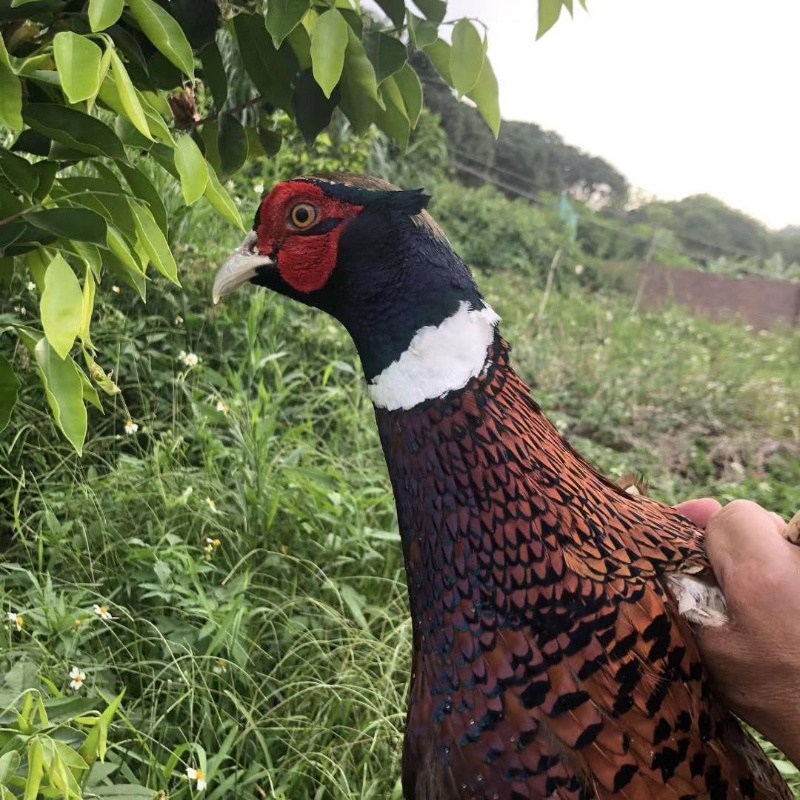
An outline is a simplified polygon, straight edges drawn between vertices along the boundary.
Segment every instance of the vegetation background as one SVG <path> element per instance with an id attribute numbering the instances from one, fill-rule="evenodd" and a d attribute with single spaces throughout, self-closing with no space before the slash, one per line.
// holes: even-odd
<path id="1" fill-rule="evenodd" d="M 102 409 L 89 408 L 80 456 L 37 377 L 42 367 L 24 334 L 41 336 L 42 275 L 27 272 L 37 247 L 1 261 L 7 291 L 0 299 L 0 356 L 20 381 L 3 372 L 2 401 L 14 407 L 0 438 L 0 596 L 5 626 L 0 654 L 0 797 L 167 797 L 400 798 L 399 761 L 408 690 L 410 626 L 393 501 L 355 350 L 333 321 L 257 289 L 210 306 L 212 273 L 242 237 L 230 218 L 249 215 L 272 183 L 302 173 L 339 169 L 370 171 L 405 186 L 424 185 L 433 195 L 432 210 L 501 316 L 515 364 L 546 411 L 579 451 L 612 477 L 641 471 L 658 498 L 673 503 L 691 496 L 750 497 L 787 516 L 800 507 L 800 338 L 797 330 L 755 331 L 693 319 L 678 310 L 643 312 L 615 279 L 617 264 L 644 260 L 737 273 L 796 276 L 800 259 L 797 230 L 774 233 L 709 197 L 626 210 L 628 183 L 612 167 L 531 124 L 505 123 L 496 141 L 474 107 L 455 101 L 443 75 L 413 46 L 410 58 L 425 90 L 426 106 L 406 146 L 369 125 L 359 134 L 345 111 L 332 109 L 325 131 L 308 138 L 292 109 L 257 107 L 258 90 L 241 72 L 227 22 L 215 38 L 225 64 L 232 105 L 270 134 L 232 171 L 220 169 L 228 220 L 210 204 L 186 204 L 185 182 L 140 153 L 135 163 L 161 201 L 180 283 L 149 270 L 145 304 L 140 280 L 103 259 L 89 340 L 67 349 L 92 358 L 91 385 L 108 390 Z M 109 177 L 73 154 L 60 164 L 57 180 Z M 80 277 L 92 253 L 65 246 L 63 260 Z M 793 766 L 772 750 L 778 765 L 797 788 L 800 782 Z M 211 94 L 195 107 L 202 118 L 216 111 Z M 3 178 L 13 183 L 13 160 L 3 156 Z M 54 160 L 49 156 L 24 156 L 33 165 Z M 184 100 L 163 121 L 187 110 Z"/>

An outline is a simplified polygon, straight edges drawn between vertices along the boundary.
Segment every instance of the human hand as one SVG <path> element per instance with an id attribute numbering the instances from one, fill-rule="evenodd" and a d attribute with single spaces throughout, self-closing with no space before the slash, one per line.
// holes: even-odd
<path id="1" fill-rule="evenodd" d="M 723 508 L 715 500 L 703 499 L 680 504 L 676 509 L 706 531 L 706 548 L 714 573 L 727 602 L 730 622 L 720 627 L 696 627 L 695 631 L 704 661 L 711 675 L 714 691 L 731 710 L 766 736 L 796 764 L 800 765 L 800 698 L 797 693 L 800 680 L 800 548 L 785 540 L 786 521 L 751 501 L 735 500 Z"/>

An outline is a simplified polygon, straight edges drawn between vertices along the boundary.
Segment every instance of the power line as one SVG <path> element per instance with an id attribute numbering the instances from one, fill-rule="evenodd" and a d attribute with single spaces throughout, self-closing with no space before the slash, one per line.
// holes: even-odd
<path id="1" fill-rule="evenodd" d="M 679 234 L 671 231 L 683 241 L 725 255 L 763 260 L 764 254 L 728 246 L 716 244 L 696 237 Z M 451 152 L 460 158 L 468 160 L 479 167 L 503 174 L 521 182 L 525 185 L 536 187 L 544 191 L 552 191 L 532 178 L 496 165 L 486 163 L 455 148 L 450 148 Z M 538 204 L 547 205 L 546 201 L 513 187 L 490 180 L 488 176 L 466 168 L 464 164 L 459 165 L 454 163 L 454 168 L 460 171 L 469 173 L 503 189 Z M 608 224 L 595 217 L 578 214 L 581 221 L 597 225 L 629 238 L 650 243 L 651 237 L 624 230 Z M 682 255 L 694 260 L 709 257 L 707 252 L 692 252 L 679 247 L 658 243 L 659 248 Z M 421 76 L 422 83 L 446 89 L 452 96 L 452 88 L 438 76 Z M 504 142 L 504 145 L 523 153 L 518 143 Z M 627 220 L 615 215 L 613 218 L 621 222 L 627 222 Z M 575 147 L 564 143 L 568 147 Z"/>
<path id="2" fill-rule="evenodd" d="M 456 170 L 470 174 L 518 196 L 540 205 L 548 205 L 548 202 L 539 196 L 513 186 L 465 164 L 452 160 L 452 165 Z M 581 222 L 596 225 L 625 237 L 644 242 L 651 242 L 651 237 L 620 228 L 594 214 L 590 216 L 576 212 Z M 483 162 L 456 149 L 450 151 L 458 157 L 470 161 L 477 167 L 506 175 L 524 184 L 541 187 L 541 185 L 519 173 Z M 750 251 L 746 251 L 716 244 L 692 237 L 675 234 L 684 241 L 711 249 L 721 254 L 751 258 L 763 259 L 763 255 Z M 694 252 L 665 243 L 658 243 L 657 247 L 694 259 L 709 257 L 707 253 Z M 615 217 L 620 223 L 626 220 Z"/>

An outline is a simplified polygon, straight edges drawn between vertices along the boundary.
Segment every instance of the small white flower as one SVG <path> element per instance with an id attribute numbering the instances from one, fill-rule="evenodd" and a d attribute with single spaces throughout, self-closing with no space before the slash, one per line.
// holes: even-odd
<path id="1" fill-rule="evenodd" d="M 205 502 L 212 512 L 219 513 L 217 508 L 216 503 L 212 498 L 206 497 Z"/>
<path id="2" fill-rule="evenodd" d="M 73 666 L 69 674 L 70 682 L 70 686 L 74 691 L 78 691 L 82 688 L 86 678 L 86 673 L 77 667 Z"/>
<path id="3" fill-rule="evenodd" d="M 554 424 L 559 432 L 563 433 L 567 430 L 568 426 L 568 422 L 561 418 L 555 420 Z"/>
<path id="4" fill-rule="evenodd" d="M 203 791 L 206 787 L 206 782 L 203 770 L 190 767 L 186 769 L 186 776 L 191 781 L 196 781 L 196 787 L 197 791 Z"/>
<path id="5" fill-rule="evenodd" d="M 36 288 L 36 284 L 32 281 L 28 281 L 26 287 L 28 291 L 34 291 Z"/>
<path id="6" fill-rule="evenodd" d="M 20 315 L 21 316 L 25 316 L 27 315 L 27 311 L 24 307 L 20 306 L 14 306 L 14 312 Z"/>
<path id="7" fill-rule="evenodd" d="M 258 183 L 253 186 L 253 188 L 254 192 L 259 195 L 263 194 L 264 190 L 264 184 L 262 183 Z"/>
<path id="8" fill-rule="evenodd" d="M 230 410 L 229 406 L 220 399 L 216 404 L 216 410 L 222 413 L 227 415 Z"/>
<path id="9" fill-rule="evenodd" d="M 24 625 L 24 620 L 22 616 L 15 612 L 8 612 L 8 619 L 11 625 L 16 627 L 16 631 L 21 631 Z"/>
<path id="10" fill-rule="evenodd" d="M 185 351 L 181 351 L 179 355 L 179 359 L 184 365 L 188 367 L 192 367 L 196 366 L 199 362 L 199 357 L 194 353 L 186 353 Z"/>
<path id="11" fill-rule="evenodd" d="M 580 264 L 576 264 L 574 268 L 574 271 L 576 275 L 580 275 L 583 273 L 584 269 L 584 265 Z"/>
<path id="12" fill-rule="evenodd" d="M 183 325 L 184 321 L 184 318 L 180 315 L 176 315 L 174 319 L 174 324 L 177 326 Z"/>
<path id="13" fill-rule="evenodd" d="M 111 289 L 113 293 L 117 294 L 121 294 L 121 289 L 118 285 L 114 284 L 116 285 L 112 285 Z"/>
<path id="14" fill-rule="evenodd" d="M 132 435 L 136 433 L 139 428 L 138 424 L 133 421 L 129 419 L 125 422 L 124 429 L 126 435 Z"/>
<path id="15" fill-rule="evenodd" d="M 227 670 L 227 662 L 223 659 L 217 659 L 213 667 L 212 666 L 212 671 L 217 674 L 224 674 Z"/>
<path id="16" fill-rule="evenodd" d="M 93 607 L 93 611 L 101 620 L 105 621 L 109 621 L 113 619 L 111 614 L 106 606 L 101 606 L 96 603 Z"/>

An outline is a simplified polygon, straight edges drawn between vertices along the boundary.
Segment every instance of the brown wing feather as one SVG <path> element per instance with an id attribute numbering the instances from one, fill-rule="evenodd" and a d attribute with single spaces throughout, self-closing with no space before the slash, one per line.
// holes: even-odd
<path id="1" fill-rule="evenodd" d="M 667 572 L 708 570 L 701 533 L 677 513 L 651 499 L 628 494 L 588 466 L 542 416 L 522 382 L 507 368 L 505 347 L 498 348 L 489 375 L 476 379 L 459 395 L 407 413 L 376 412 L 398 504 L 414 627 L 414 671 L 404 758 L 405 796 L 419 800 L 521 800 L 537 798 L 713 798 L 790 799 L 791 793 L 764 754 L 714 698 L 693 637 L 663 581 Z"/>

